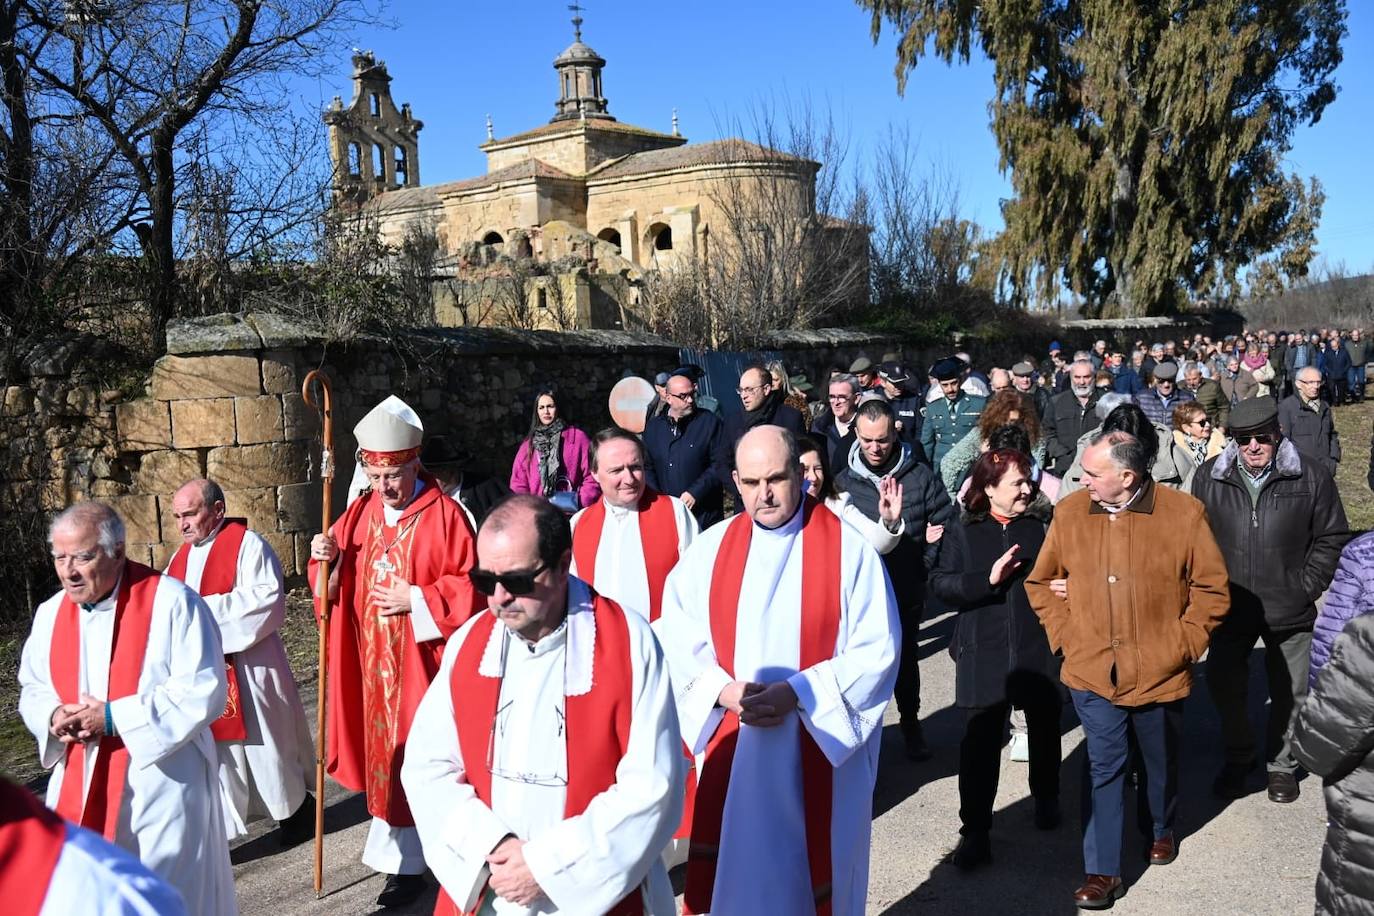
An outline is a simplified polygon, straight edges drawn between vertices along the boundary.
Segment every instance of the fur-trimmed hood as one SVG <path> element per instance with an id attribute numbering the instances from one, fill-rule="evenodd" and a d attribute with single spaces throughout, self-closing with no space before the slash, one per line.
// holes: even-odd
<path id="1" fill-rule="evenodd" d="M 1038 520 L 1045 524 L 1049 524 L 1053 515 L 1053 507 L 1049 500 L 1043 492 L 1037 491 L 1036 497 L 1027 508 L 1022 517 L 1030 517 Z M 964 525 L 968 525 L 984 521 L 990 518 L 990 512 L 972 513 L 960 503 L 960 520 Z"/>
<path id="2" fill-rule="evenodd" d="M 1296 447 L 1289 439 L 1285 438 L 1280 442 L 1275 454 L 1274 469 L 1281 477 L 1300 477 L 1302 472 L 1302 459 Z M 1211 472 L 1211 477 L 1216 480 L 1224 480 L 1235 466 L 1239 456 L 1239 448 L 1233 439 L 1215 460 Z"/>

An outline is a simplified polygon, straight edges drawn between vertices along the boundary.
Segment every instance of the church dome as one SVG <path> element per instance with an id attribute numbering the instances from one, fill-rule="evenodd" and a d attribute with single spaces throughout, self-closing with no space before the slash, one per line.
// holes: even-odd
<path id="1" fill-rule="evenodd" d="M 604 65 L 605 61 L 595 50 L 580 40 L 577 40 L 562 52 L 554 61 L 554 66 L 576 63 L 597 63 Z"/>

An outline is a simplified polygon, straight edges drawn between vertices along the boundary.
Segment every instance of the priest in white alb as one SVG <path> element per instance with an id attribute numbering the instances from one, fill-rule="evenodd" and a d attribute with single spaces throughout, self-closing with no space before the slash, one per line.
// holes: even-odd
<path id="1" fill-rule="evenodd" d="M 314 750 L 306 717 L 279 630 L 285 620 L 286 606 L 280 561 L 269 544 L 238 518 L 226 518 L 224 493 L 217 483 L 201 478 L 182 485 L 173 496 L 171 510 L 184 542 L 171 558 L 165 573 L 184 581 L 201 595 L 217 621 L 226 658 L 229 694 L 225 712 L 212 726 L 219 757 L 219 778 L 229 839 L 247 834 L 250 821 L 265 815 L 279 822 L 282 846 L 294 846 L 314 836 L 314 800 L 306 786 L 314 765 Z"/>
<path id="2" fill-rule="evenodd" d="M 63 590 L 39 606 L 20 661 L 20 715 L 38 742 L 41 765 L 52 768 L 46 803 L 64 817 L 98 833 L 127 850 L 181 893 L 188 912 L 208 916 L 232 916 L 237 910 L 217 777 L 217 755 L 209 727 L 225 710 L 226 684 L 223 653 L 215 619 L 199 596 L 177 580 L 125 558 L 125 527 L 114 510 L 98 502 L 79 502 L 53 521 L 49 536 L 53 560 Z"/>
<path id="3" fill-rule="evenodd" d="M 668 659 L 684 741 L 705 757 L 697 792 L 685 891 L 686 912 L 732 916 L 773 913 L 863 914 L 867 889 L 872 800 L 884 710 L 894 688 L 900 632 L 895 600 L 880 558 L 863 536 L 818 502 L 803 495 L 797 447 L 790 433 L 774 425 L 749 431 L 737 444 L 735 478 L 745 511 L 700 535 L 669 577 L 656 630 Z"/>
<path id="4" fill-rule="evenodd" d="M 569 575 L 571 536 L 566 518 L 546 500 L 519 494 L 498 505 L 485 520 L 478 536 L 478 567 L 470 571 L 474 586 L 488 597 L 489 610 L 470 621 L 449 641 L 440 672 L 416 712 L 402 774 L 429 865 L 443 887 L 436 914 L 593 914 L 673 916 L 675 898 L 660 856 L 681 817 L 684 761 L 666 665 L 648 623 Z"/>

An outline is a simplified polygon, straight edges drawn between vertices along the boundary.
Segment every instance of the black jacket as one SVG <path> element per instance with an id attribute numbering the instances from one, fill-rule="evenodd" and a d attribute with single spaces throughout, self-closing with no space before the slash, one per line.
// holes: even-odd
<path id="1" fill-rule="evenodd" d="M 1076 395 L 1070 390 L 1054 396 L 1042 421 L 1050 473 L 1062 478 L 1068 471 L 1074 460 L 1078 439 L 1085 433 L 1101 424 L 1095 413 L 1095 407 L 1102 394 L 1095 388 L 1089 395 L 1086 406 L 1080 404 Z"/>
<path id="2" fill-rule="evenodd" d="M 776 425 L 788 430 L 798 439 L 806 433 L 806 427 L 800 411 L 784 402 L 782 391 L 772 391 L 756 413 L 752 414 L 742 410 L 731 416 L 725 422 L 722 482 L 726 492 L 734 498 L 737 508 L 739 504 L 739 494 L 734 484 L 732 472 L 735 468 L 734 452 L 739 440 L 756 425 Z"/>
<path id="3" fill-rule="evenodd" d="M 665 412 L 649 420 L 642 437 L 646 461 L 645 476 L 647 484 L 657 491 L 675 496 L 690 491 L 695 501 L 692 511 L 702 529 L 722 519 L 722 471 L 724 464 L 723 433 L 720 420 L 712 413 L 698 409 L 677 422 Z"/>
<path id="4" fill-rule="evenodd" d="M 931 590 L 938 598 L 960 611 L 949 650 L 955 661 L 955 705 L 961 707 L 988 707 L 1008 700 L 1008 678 L 1014 673 L 1042 677 L 1052 685 L 1058 681 L 1060 667 L 1051 650 L 1045 632 L 1025 593 L 1024 580 L 1042 548 L 1052 509 L 1042 493 L 1024 514 L 1003 526 L 987 514 L 971 515 L 965 511 L 958 522 L 948 525 L 940 544 L 938 565 L 929 578 Z M 1023 561 L 1009 579 L 994 587 L 987 581 L 994 563 L 1013 543 L 1020 546 L 1016 556 Z"/>
<path id="5" fill-rule="evenodd" d="M 901 518 L 905 521 L 905 530 L 899 542 L 883 559 L 900 609 L 904 612 L 921 607 L 924 603 L 927 574 L 938 556 L 938 545 L 927 545 L 925 538 L 926 523 L 946 524 L 954 519 L 954 509 L 943 486 L 928 467 L 916 461 L 914 450 L 898 442 L 904 452 L 889 475 L 903 486 Z M 879 520 L 877 482 L 860 468 L 864 467 L 857 448 L 851 448 L 850 456 L 835 476 L 836 487 L 850 495 L 851 502 L 869 519 Z"/>
<path id="6" fill-rule="evenodd" d="M 1374 753 L 1374 720 L 1368 713 L 1374 706 L 1374 615 L 1365 614 L 1350 621 L 1335 642 L 1331 659 L 1320 671 L 1293 723 L 1292 752 L 1304 767 L 1322 779 L 1328 824 L 1316 889 L 1316 914 L 1368 914 L 1374 911 Z"/>
<path id="7" fill-rule="evenodd" d="M 1335 430 L 1330 406 L 1323 401 L 1319 401 L 1320 411 L 1314 411 L 1304 406 L 1299 396 L 1295 394 L 1280 400 L 1278 407 L 1278 422 L 1285 437 L 1292 440 L 1300 452 L 1314 456 L 1328 471 L 1334 475 L 1341 457 L 1339 438 Z"/>
<path id="8" fill-rule="evenodd" d="M 1277 631 L 1311 629 L 1316 619 L 1315 601 L 1330 584 L 1342 549 L 1349 536 L 1347 520 L 1332 476 L 1309 456 L 1300 454 L 1292 441 L 1281 440 L 1271 472 L 1253 506 L 1246 484 L 1240 479 L 1239 450 L 1233 441 L 1221 454 L 1203 463 L 1192 478 L 1192 493 L 1204 504 L 1214 536 L 1227 564 L 1231 596 L 1231 614 L 1261 615 L 1268 628 Z"/>
<path id="9" fill-rule="evenodd" d="M 846 466 L 850 449 L 856 440 L 855 420 L 852 419 L 847 433 L 841 437 L 836 426 L 836 421 L 832 411 L 826 409 L 812 422 L 811 433 L 824 437 L 829 446 L 829 464 L 833 475 Z"/>
<path id="10" fill-rule="evenodd" d="M 920 442 L 924 416 L 923 412 L 924 400 L 923 393 L 911 394 L 903 392 L 903 396 L 889 401 L 896 421 L 899 425 L 898 434 L 901 441 L 911 446 L 918 462 L 929 465 L 929 461 L 926 456 Z"/>

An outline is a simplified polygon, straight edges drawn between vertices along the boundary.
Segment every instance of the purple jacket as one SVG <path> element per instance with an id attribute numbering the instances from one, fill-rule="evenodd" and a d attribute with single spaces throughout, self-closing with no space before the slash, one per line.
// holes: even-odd
<path id="1" fill-rule="evenodd" d="M 588 507 L 601 496 L 600 488 L 590 468 L 590 440 L 586 433 L 574 427 L 566 427 L 561 434 L 561 464 L 560 475 L 568 479 L 571 490 L 577 493 L 579 507 Z M 514 461 L 510 481 L 511 492 L 542 495 L 537 455 L 531 445 L 530 439 L 525 439 L 521 444 Z"/>
<path id="2" fill-rule="evenodd" d="M 1318 672 L 1329 660 L 1333 644 L 1347 623 L 1355 617 L 1374 611 L 1374 532 L 1369 532 L 1348 542 L 1342 552 L 1323 606 L 1315 622 L 1311 653 L 1309 684 L 1314 683 Z"/>

